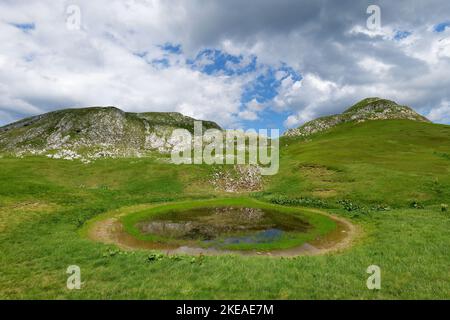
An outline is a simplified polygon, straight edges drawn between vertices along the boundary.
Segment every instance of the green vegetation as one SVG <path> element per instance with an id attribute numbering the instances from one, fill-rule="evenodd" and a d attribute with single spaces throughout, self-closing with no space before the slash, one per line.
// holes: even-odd
<path id="1" fill-rule="evenodd" d="M 321 198 L 334 205 L 338 200 L 347 200 L 366 208 L 385 205 L 395 208 L 405 208 L 415 201 L 423 205 L 430 205 L 444 203 L 450 199 L 450 161 L 439 155 L 450 152 L 450 126 L 404 120 L 386 120 L 361 123 L 346 123 L 322 133 L 310 136 L 306 139 L 285 136 L 280 143 L 281 149 L 280 173 L 270 178 L 268 186 L 265 191 L 273 195 L 282 195 L 291 198 L 298 197 Z"/>
<path id="2" fill-rule="evenodd" d="M 320 207 L 333 214 L 347 218 L 363 230 L 360 239 L 351 247 L 336 253 L 288 258 L 228 255 L 224 256 L 168 256 L 145 250 L 125 251 L 113 246 L 92 241 L 79 234 L 87 221 L 123 207 L 184 201 L 224 198 L 224 194 L 214 189 L 209 182 L 214 168 L 207 166 L 174 166 L 152 158 L 132 159 L 105 159 L 86 164 L 80 162 L 31 157 L 21 159 L 6 157 L 0 159 L 0 298 L 13 299 L 19 298 L 98 299 L 124 298 L 149 299 L 187 298 L 278 299 L 325 299 L 329 298 L 382 299 L 448 299 L 450 290 L 449 249 L 450 214 L 440 204 L 447 204 L 450 197 L 450 162 L 443 154 L 450 154 L 450 126 L 403 120 L 387 120 L 342 124 L 326 132 L 303 138 L 282 138 L 280 173 L 266 180 L 264 191 L 249 195 L 261 201 L 289 206 Z M 81 267 L 82 289 L 70 291 L 66 287 L 66 267 L 74 264 Z M 371 291 L 366 288 L 367 267 L 374 264 L 380 266 L 382 273 L 382 289 Z"/>

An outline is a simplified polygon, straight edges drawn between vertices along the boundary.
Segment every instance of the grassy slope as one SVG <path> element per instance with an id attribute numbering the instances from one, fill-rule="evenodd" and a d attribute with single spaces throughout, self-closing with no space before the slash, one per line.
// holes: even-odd
<path id="1" fill-rule="evenodd" d="M 449 200 L 450 127 L 404 121 L 378 121 L 360 125 L 346 125 L 335 129 L 330 133 L 315 136 L 308 142 L 292 139 L 283 140 L 280 173 L 269 181 L 264 196 L 309 197 L 324 197 L 334 213 L 348 217 L 361 226 L 366 234 L 353 248 L 338 254 L 290 259 L 233 256 L 169 259 L 147 262 L 148 252 L 122 253 L 111 247 L 82 238 L 78 232 L 85 221 L 109 210 L 141 203 L 222 196 L 210 188 L 206 181 L 211 168 L 205 166 L 181 167 L 158 163 L 150 159 L 101 160 L 89 165 L 41 158 L 0 159 L 0 298 L 393 298 L 448 298 L 450 290 L 449 254 L 448 247 L 449 241 L 450 213 L 441 213 L 439 204 Z M 388 211 L 359 211 L 348 213 L 334 203 L 339 199 L 349 199 L 366 206 L 385 202 L 396 209 Z M 81 266 L 83 290 L 70 291 L 65 288 L 67 265 L 76 264 Z M 373 263 L 382 268 L 382 290 L 374 292 L 366 289 L 366 268 Z M 408 203 L 414 199 L 424 202 L 426 209 L 407 209 Z"/>
<path id="2" fill-rule="evenodd" d="M 293 197 L 298 196 L 322 197 L 334 199 L 346 199 L 368 204 L 385 204 L 397 207 L 407 206 L 413 201 L 429 204 L 448 201 L 450 197 L 450 126 L 440 125 L 403 120 L 384 120 L 358 124 L 350 123 L 341 125 L 325 133 L 309 137 L 307 142 L 294 138 L 285 138 L 281 141 L 282 155 L 280 165 L 281 169 L 279 174 L 273 177 L 267 192 L 285 194 Z"/>

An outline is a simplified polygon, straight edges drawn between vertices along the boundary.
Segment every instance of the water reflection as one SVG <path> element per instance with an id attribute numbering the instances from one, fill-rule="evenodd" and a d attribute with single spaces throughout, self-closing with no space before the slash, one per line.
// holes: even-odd
<path id="1" fill-rule="evenodd" d="M 257 208 L 235 207 L 217 207 L 215 208 L 199 208 L 182 211 L 172 211 L 159 215 L 154 216 L 149 220 L 139 223 L 138 228 L 144 234 L 150 234 L 169 239 L 184 240 L 194 240 L 201 241 L 205 243 L 227 244 L 256 243 L 266 243 L 276 241 L 292 232 L 306 232 L 310 225 L 299 217 L 291 214 L 281 213 L 277 211 Z"/>

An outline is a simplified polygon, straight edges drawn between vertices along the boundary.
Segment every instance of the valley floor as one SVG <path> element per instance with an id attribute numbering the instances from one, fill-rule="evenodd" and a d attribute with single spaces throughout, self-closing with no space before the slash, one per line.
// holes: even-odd
<path id="1" fill-rule="evenodd" d="M 450 295 L 450 212 L 442 212 L 439 204 L 413 209 L 400 208 L 383 211 L 350 211 L 337 207 L 324 210 L 348 219 L 364 231 L 364 235 L 352 247 L 337 253 L 315 256 L 302 256 L 291 258 L 228 256 L 208 256 L 202 257 L 180 256 L 172 257 L 156 255 L 148 251 L 122 251 L 113 246 L 95 242 L 80 236 L 79 231 L 86 221 L 102 213 L 123 207 L 139 204 L 169 202 L 181 199 L 197 199 L 224 196 L 206 186 L 210 168 L 200 167 L 193 172 L 150 160 L 105 160 L 89 165 L 73 162 L 33 158 L 17 159 L 5 158 L 0 160 L 0 298 L 7 299 L 275 299 L 448 299 Z M 66 270 L 69 265 L 78 265 L 81 269 L 82 286 L 80 290 L 67 290 L 66 285 L 67 277 Z M 381 267 L 381 290 L 367 290 L 367 269 L 371 264 Z"/>

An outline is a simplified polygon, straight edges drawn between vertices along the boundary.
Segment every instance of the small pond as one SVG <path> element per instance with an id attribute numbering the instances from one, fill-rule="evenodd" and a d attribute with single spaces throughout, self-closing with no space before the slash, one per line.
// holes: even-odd
<path id="1" fill-rule="evenodd" d="M 96 218 L 86 226 L 87 235 L 92 239 L 106 243 L 114 243 L 125 249 L 139 249 L 160 250 L 168 254 L 232 254 L 286 256 L 324 252 L 330 248 L 343 247 L 347 242 L 351 225 L 342 220 L 328 215 L 319 210 L 281 206 L 243 197 L 241 198 L 230 198 L 184 201 L 162 204 L 136 205 L 107 213 L 101 218 Z"/>
<path id="2" fill-rule="evenodd" d="M 258 244 L 263 246 L 295 239 L 300 235 L 306 233 L 311 226 L 306 220 L 297 215 L 284 213 L 271 209 L 227 206 L 225 207 L 210 207 L 196 208 L 180 211 L 169 211 L 155 215 L 136 224 L 137 228 L 142 235 L 154 237 L 155 240 L 176 243 L 195 243 L 203 247 L 210 247 L 235 249 L 253 247 Z"/>

